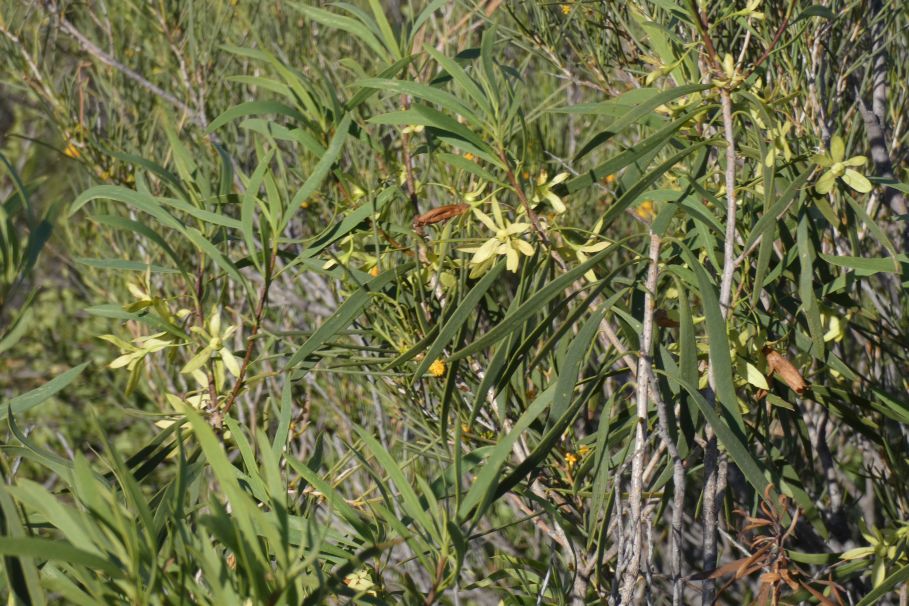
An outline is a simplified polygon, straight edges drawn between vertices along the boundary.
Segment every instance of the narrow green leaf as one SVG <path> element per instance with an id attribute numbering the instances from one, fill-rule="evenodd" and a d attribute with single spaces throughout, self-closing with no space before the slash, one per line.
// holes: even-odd
<path id="1" fill-rule="evenodd" d="M 163 225 L 179 232 L 183 230 L 182 224 L 166 211 L 161 206 L 157 199 L 151 195 L 119 186 L 107 185 L 101 185 L 90 188 L 78 196 L 71 206 L 69 216 L 74 214 L 90 201 L 96 199 L 108 199 L 122 202 L 154 217 Z"/>
<path id="2" fill-rule="evenodd" d="M 661 146 L 671 138 L 673 134 L 686 125 L 699 109 L 687 112 L 678 119 L 659 130 L 649 137 L 639 142 L 629 149 L 622 152 L 592 169 L 582 173 L 565 183 L 566 188 L 569 193 L 573 193 L 597 183 L 605 177 L 611 175 L 628 166 Z"/>
<path id="3" fill-rule="evenodd" d="M 651 171 L 647 173 L 636 182 L 617 200 L 609 206 L 602 219 L 604 226 L 608 226 L 635 201 L 654 183 L 664 174 L 689 155 L 701 148 L 712 144 L 706 140 L 687 147 L 674 155 Z"/>
<path id="4" fill-rule="evenodd" d="M 744 436 L 734 425 L 729 423 L 728 413 L 722 416 L 707 401 L 701 394 L 695 385 L 690 384 L 679 376 L 668 377 L 677 382 L 686 392 L 713 429 L 721 444 L 725 447 L 731 458 L 757 493 L 763 495 L 766 487 L 772 481 L 767 478 L 767 473 L 749 451 L 746 445 L 747 441 Z"/>
<path id="5" fill-rule="evenodd" d="M 283 227 L 287 224 L 302 202 L 306 201 L 321 185 L 339 156 L 344 142 L 346 140 L 352 119 L 350 114 L 346 114 L 337 126 L 333 137 L 328 148 L 291 202 L 285 213 L 278 231 L 283 231 Z"/>
<path id="6" fill-rule="evenodd" d="M 455 60 L 448 57 L 437 51 L 428 44 L 423 47 L 425 52 L 431 56 L 472 99 L 478 105 L 482 108 L 484 113 L 488 116 L 492 113 L 491 106 L 489 100 L 477 84 Z"/>
<path id="7" fill-rule="evenodd" d="M 581 326 L 576 335 L 572 338 L 566 355 L 561 364 L 556 381 L 556 388 L 550 413 L 550 421 L 559 421 L 570 407 L 574 390 L 582 363 L 586 361 L 586 355 L 589 348 L 609 307 L 603 304 L 599 309 L 592 314 Z"/>
<path id="8" fill-rule="evenodd" d="M 796 177 L 786 188 L 773 205 L 764 213 L 751 230 L 742 250 L 748 250 L 758 239 L 766 235 L 770 239 L 769 232 L 776 228 L 776 224 L 780 220 L 793 199 L 802 189 L 813 169 L 809 167 Z"/>
<path id="9" fill-rule="evenodd" d="M 481 123 L 478 117 L 455 96 L 439 88 L 415 82 L 378 78 L 366 78 L 354 82 L 354 86 L 362 86 L 379 90 L 409 95 L 438 105 L 455 115 L 464 117 L 476 128 L 481 128 Z"/>
<path id="10" fill-rule="evenodd" d="M 100 215 L 94 217 L 99 223 L 113 227 L 117 229 L 134 232 L 147 238 L 160 247 L 174 262 L 177 268 L 184 272 L 182 260 L 178 256 L 171 246 L 156 232 L 146 224 L 115 215 Z"/>
<path id="11" fill-rule="evenodd" d="M 806 318 L 812 342 L 812 355 L 819 359 L 823 359 L 824 353 L 823 327 L 820 318 L 820 311 L 814 289 L 814 265 L 815 253 L 814 244 L 808 235 L 809 217 L 807 213 L 802 216 L 797 229 L 797 242 L 800 268 L 799 279 L 799 294 L 801 301 L 801 309 Z"/>
<path id="12" fill-rule="evenodd" d="M 368 0 L 377 26 L 382 35 L 383 40 L 385 45 L 393 54 L 397 58 L 401 58 L 401 50 L 399 46 L 398 41 L 394 34 L 391 26 L 385 14 L 385 10 L 379 0 Z"/>
<path id="13" fill-rule="evenodd" d="M 862 205 L 857 203 L 852 197 L 847 195 L 843 197 L 852 209 L 868 228 L 878 241 L 890 254 L 893 259 L 893 266 L 895 271 L 899 273 L 899 266 L 897 262 L 898 252 L 884 230 L 867 214 Z"/>
<path id="14" fill-rule="evenodd" d="M 372 123 L 402 126 L 407 125 L 419 125 L 432 127 L 451 134 L 470 143 L 483 153 L 492 156 L 492 149 L 482 138 L 459 123 L 454 119 L 436 110 L 421 104 L 412 104 L 411 109 L 386 113 L 371 117 L 368 122 Z"/>
<path id="15" fill-rule="evenodd" d="M 0 554 L 23 557 L 31 557 L 47 561 L 63 561 L 75 566 L 98 570 L 115 579 L 124 578 L 125 571 L 123 567 L 112 561 L 84 551 L 75 547 L 66 541 L 32 537 L 0 537 Z"/>
<path id="16" fill-rule="evenodd" d="M 712 84 L 688 84 L 660 92 L 656 91 L 653 97 L 636 104 L 609 124 L 606 129 L 593 137 L 580 149 L 574 160 L 581 158 L 598 146 L 606 142 L 615 135 L 622 132 L 626 128 L 646 116 L 652 116 L 655 108 L 670 102 L 682 96 L 712 88 Z"/>
<path id="17" fill-rule="evenodd" d="M 694 254 L 686 246 L 681 246 L 683 256 L 688 266 L 693 272 L 697 280 L 696 288 L 701 299 L 706 319 L 707 331 L 709 339 L 709 359 L 712 367 L 717 398 L 728 412 L 739 432 L 744 432 L 744 424 L 734 386 L 734 377 L 726 326 L 720 307 L 716 289 L 709 279 L 705 270 Z"/>
<path id="18" fill-rule="evenodd" d="M 900 273 L 894 269 L 893 257 L 874 258 L 858 257 L 842 255 L 830 255 L 819 252 L 819 257 L 832 265 L 854 270 L 858 276 L 869 276 L 878 273 Z M 905 255 L 900 255 L 897 259 L 901 264 L 909 263 L 909 258 Z"/>
<path id="19" fill-rule="evenodd" d="M 39 387 L 25 394 L 16 397 L 10 400 L 7 406 L 0 408 L 0 422 L 4 419 L 10 411 L 17 415 L 33 408 L 48 400 L 68 386 L 82 373 L 89 363 L 86 362 L 68 370 Z"/>
<path id="20" fill-rule="evenodd" d="M 449 360 L 457 360 L 473 354 L 484 349 L 509 334 L 542 309 L 545 304 L 558 295 L 570 284 L 607 257 L 615 252 L 620 243 L 613 243 L 607 248 L 594 255 L 583 263 L 559 276 L 537 292 L 524 304 L 513 313 L 507 316 L 483 336 L 450 356 Z"/>
<path id="21" fill-rule="evenodd" d="M 292 6 L 310 19 L 328 27 L 347 32 L 361 41 L 380 57 L 387 60 L 393 58 L 389 56 L 389 50 L 385 48 L 371 31 L 361 23 L 355 19 L 341 15 L 319 8 L 307 5 L 301 2 L 293 2 Z"/>
<path id="22" fill-rule="evenodd" d="M 409 516 L 426 532 L 436 540 L 440 542 L 440 537 L 437 529 L 410 483 L 406 478 L 403 471 L 394 458 L 367 430 L 361 427 L 355 426 L 354 430 L 378 462 L 396 488 L 401 498 L 401 504 L 404 511 Z"/>
<path id="23" fill-rule="evenodd" d="M 291 385 L 290 381 L 285 381 L 282 391 L 280 402 L 279 422 L 271 445 L 273 456 L 277 459 L 281 456 L 287 444 L 288 436 L 291 420 L 293 408 L 293 404 L 291 394 Z"/>
<path id="24" fill-rule="evenodd" d="M 384 272 L 358 288 L 303 344 L 291 357 L 284 368 L 292 368 L 304 360 L 330 339 L 343 329 L 347 328 L 369 303 L 374 293 L 381 292 L 388 284 L 408 271 L 415 265 L 411 262 Z"/>
<path id="25" fill-rule="evenodd" d="M 33 558 L 29 557 L 11 557 L 3 558 L 3 565 L 6 572 L 6 580 L 9 585 L 7 589 L 11 596 L 16 596 L 21 603 L 34 604 L 41 606 L 47 603 L 45 593 L 42 587 L 40 574 Z M 4 485 L 0 485 L 0 523 L 2 523 L 3 534 L 11 538 L 22 538 L 28 536 L 25 527 L 20 519 L 20 512 Z"/>
<path id="26" fill-rule="evenodd" d="M 250 256 L 261 272 L 264 264 L 256 252 L 259 248 L 256 244 L 254 229 L 254 218 L 257 198 L 260 187 L 274 155 L 274 150 L 270 150 L 261 161 L 248 181 L 241 199 L 241 209 L 240 230 Z"/>
<path id="27" fill-rule="evenodd" d="M 888 576 L 876 587 L 874 588 L 859 601 L 856 606 L 871 606 L 887 595 L 898 586 L 909 581 L 909 565 L 904 565 Z"/>
<path id="28" fill-rule="evenodd" d="M 302 479 L 325 497 L 329 509 L 334 511 L 342 518 L 361 536 L 370 541 L 375 540 L 372 530 L 359 513 L 345 501 L 344 497 L 334 489 L 330 483 L 324 480 L 312 469 L 303 462 L 293 457 L 286 457 L 286 462 Z"/>
<path id="29" fill-rule="evenodd" d="M 462 301 L 458 302 L 455 310 L 450 316 L 441 329 L 437 338 L 432 344 L 414 373 L 412 383 L 416 381 L 425 374 L 429 367 L 439 356 L 447 345 L 455 336 L 474 311 L 489 289 L 493 286 L 505 267 L 504 261 L 500 261 L 487 272 L 480 281 L 476 283 Z"/>
<path id="30" fill-rule="evenodd" d="M 539 395 L 523 413 L 508 433 L 499 440 L 485 464 L 480 469 L 479 473 L 458 507 L 458 518 L 465 521 L 475 508 L 479 507 L 474 517 L 478 517 L 491 501 L 495 492 L 495 484 L 503 466 L 511 455 L 513 446 L 519 438 L 523 431 L 551 405 L 557 385 L 553 384 Z"/>
<path id="31" fill-rule="evenodd" d="M 77 257 L 74 260 L 79 264 L 98 269 L 118 271 L 128 271 L 147 272 L 167 274 L 175 274 L 182 273 L 178 269 L 136 261 L 121 259 L 93 259 Z"/>
<path id="32" fill-rule="evenodd" d="M 291 118 L 300 124 L 308 123 L 307 118 L 296 109 L 278 101 L 272 100 L 257 100 L 238 104 L 224 111 L 211 122 L 205 131 L 211 133 L 227 123 L 242 117 L 266 114 L 277 114 Z"/>
<path id="33" fill-rule="evenodd" d="M 248 294 L 252 297 L 251 285 L 249 281 L 244 279 L 233 262 L 218 250 L 200 231 L 193 227 L 190 227 L 185 230 L 185 234 L 197 247 L 201 251 L 234 280 L 237 286 L 242 286 L 246 289 Z"/>

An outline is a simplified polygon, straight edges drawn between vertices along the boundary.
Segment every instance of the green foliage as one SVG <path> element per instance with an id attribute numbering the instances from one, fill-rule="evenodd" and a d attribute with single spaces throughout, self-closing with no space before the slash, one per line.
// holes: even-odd
<path id="1" fill-rule="evenodd" d="M 906 381 L 906 206 L 904 198 L 906 7 L 894 2 L 495 2 L 240 2 L 47 3 L 47 10 L 0 0 L 0 80 L 16 116 L 11 128 L 0 121 L 0 353 L 4 357 L 2 525 L 0 587 L 11 603 L 260 604 L 380 603 L 579 604 L 604 602 L 713 603 L 716 579 L 735 577 L 718 595 L 726 603 L 875 603 L 906 581 Z"/>

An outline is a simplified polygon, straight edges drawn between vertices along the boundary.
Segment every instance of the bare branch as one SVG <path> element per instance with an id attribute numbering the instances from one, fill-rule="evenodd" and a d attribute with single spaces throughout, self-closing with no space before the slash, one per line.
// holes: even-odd
<path id="1" fill-rule="evenodd" d="M 637 376 L 635 446 L 632 463 L 631 482 L 629 497 L 630 517 L 625 531 L 626 539 L 630 536 L 630 545 L 631 553 L 621 581 L 621 603 L 630 605 L 635 590 L 642 563 L 644 528 L 645 521 L 642 517 L 644 474 L 644 463 L 646 451 L 648 412 L 648 377 L 652 371 L 652 359 L 651 355 L 653 335 L 655 297 L 658 278 L 658 266 L 661 241 L 659 235 L 651 232 L 648 271 L 645 286 L 644 306 Z"/>
<path id="2" fill-rule="evenodd" d="M 83 50 L 99 61 L 117 70 L 146 90 L 175 107 L 188 116 L 194 122 L 203 128 L 207 127 L 207 122 L 204 116 L 176 97 L 149 81 L 140 74 L 117 60 L 92 42 L 61 14 L 58 17 L 61 28 L 76 40 Z"/>

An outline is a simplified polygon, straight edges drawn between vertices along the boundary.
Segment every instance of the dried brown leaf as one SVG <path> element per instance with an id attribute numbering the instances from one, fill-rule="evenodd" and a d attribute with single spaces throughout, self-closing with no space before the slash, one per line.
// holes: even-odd
<path id="1" fill-rule="evenodd" d="M 769 347 L 765 347 L 764 352 L 768 368 L 771 372 L 776 374 L 794 391 L 799 394 L 803 393 L 808 386 L 798 369 L 786 358 L 779 353 Z"/>
<path id="2" fill-rule="evenodd" d="M 843 606 L 843 603 L 839 596 L 836 592 L 836 602 L 832 601 L 807 583 L 801 583 L 800 587 L 803 588 L 816 598 L 822 606 Z"/>

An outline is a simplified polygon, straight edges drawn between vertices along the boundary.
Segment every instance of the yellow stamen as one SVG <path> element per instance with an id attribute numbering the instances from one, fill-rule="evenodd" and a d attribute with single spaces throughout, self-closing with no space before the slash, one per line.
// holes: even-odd
<path id="1" fill-rule="evenodd" d="M 437 359 L 429 366 L 428 370 L 429 374 L 436 378 L 441 377 L 445 374 L 446 370 L 446 365 L 441 359 Z"/>

